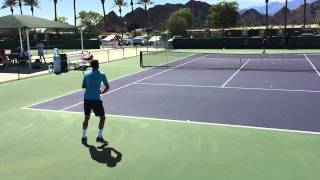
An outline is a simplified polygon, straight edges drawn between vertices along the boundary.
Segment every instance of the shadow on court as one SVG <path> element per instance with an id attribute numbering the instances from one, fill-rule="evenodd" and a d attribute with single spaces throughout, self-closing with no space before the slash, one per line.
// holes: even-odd
<path id="1" fill-rule="evenodd" d="M 122 159 L 122 153 L 111 147 L 107 147 L 108 144 L 105 144 L 101 146 L 97 147 L 88 144 L 84 146 L 87 147 L 90 153 L 92 160 L 96 161 L 97 163 L 106 164 L 107 167 L 115 167 Z"/>

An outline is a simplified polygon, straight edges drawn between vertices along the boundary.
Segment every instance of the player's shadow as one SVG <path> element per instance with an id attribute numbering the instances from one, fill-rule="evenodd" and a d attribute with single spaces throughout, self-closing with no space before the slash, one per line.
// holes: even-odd
<path id="1" fill-rule="evenodd" d="M 97 147 L 88 144 L 84 146 L 87 147 L 90 153 L 92 160 L 93 160 L 99 163 L 106 164 L 106 166 L 111 167 L 115 167 L 122 159 L 122 153 L 111 147 L 107 147 L 107 144 L 102 145 L 102 146 Z"/>

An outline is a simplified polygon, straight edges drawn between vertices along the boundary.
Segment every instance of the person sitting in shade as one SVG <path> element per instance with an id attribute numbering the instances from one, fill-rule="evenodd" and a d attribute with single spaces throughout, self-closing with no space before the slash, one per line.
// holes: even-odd
<path id="1" fill-rule="evenodd" d="M 36 46 L 38 50 L 38 54 L 40 62 L 41 62 L 41 60 L 42 58 L 45 64 L 46 60 L 45 62 L 44 51 L 44 45 L 42 41 L 40 40 L 39 40 Z"/>
<path id="2" fill-rule="evenodd" d="M 6 59 L 5 54 L 5 50 L 4 49 L 0 49 L 0 64 L 4 64 L 4 63 Z"/>
<path id="3" fill-rule="evenodd" d="M 23 48 L 18 47 L 17 50 L 18 48 L 19 55 L 18 59 L 19 63 L 26 63 L 29 59 L 29 55 L 28 51 L 23 49 Z"/>
<path id="4" fill-rule="evenodd" d="M 91 52 L 85 53 L 83 51 L 80 57 L 81 60 L 84 60 L 89 62 L 93 60 L 93 54 L 92 56 Z"/>

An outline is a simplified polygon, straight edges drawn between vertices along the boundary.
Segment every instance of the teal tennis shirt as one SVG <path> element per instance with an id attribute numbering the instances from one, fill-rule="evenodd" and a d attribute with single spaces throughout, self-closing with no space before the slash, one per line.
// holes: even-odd
<path id="1" fill-rule="evenodd" d="M 103 85 L 108 85 L 108 83 L 106 75 L 98 70 L 91 70 L 93 71 L 86 72 L 83 79 L 83 87 L 86 87 L 84 95 L 84 99 L 89 100 L 100 100 L 100 91 L 101 83 L 105 84 Z"/>

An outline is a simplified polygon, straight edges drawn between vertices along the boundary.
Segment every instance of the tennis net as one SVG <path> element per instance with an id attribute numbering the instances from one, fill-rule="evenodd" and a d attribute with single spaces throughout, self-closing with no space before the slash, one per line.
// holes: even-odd
<path id="1" fill-rule="evenodd" d="M 148 52 L 140 51 L 140 63 L 141 67 L 171 68 L 180 69 L 206 69 L 210 70 L 227 69 L 255 70 L 265 70 L 288 71 L 315 71 L 320 69 L 320 54 L 228 54 L 206 53 L 192 53 L 188 52 L 166 51 Z"/>

